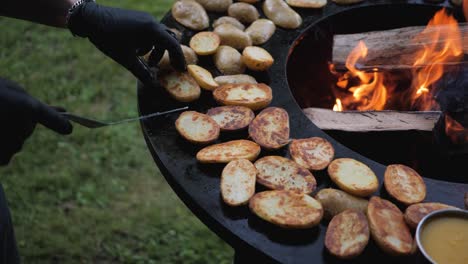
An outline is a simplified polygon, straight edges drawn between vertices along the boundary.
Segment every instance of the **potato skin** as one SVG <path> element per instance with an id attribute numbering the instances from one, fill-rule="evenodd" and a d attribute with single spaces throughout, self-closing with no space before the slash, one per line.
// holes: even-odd
<path id="1" fill-rule="evenodd" d="M 242 61 L 242 57 L 240 53 L 236 49 L 229 46 L 222 45 L 218 47 L 218 48 L 214 56 L 214 62 L 216 67 L 222 74 L 229 75 L 240 74 L 245 71 L 245 66 Z"/>
<path id="2" fill-rule="evenodd" d="M 319 191 L 315 196 L 315 197 L 322 205 L 324 209 L 324 219 L 331 219 L 336 215 L 348 209 L 356 210 L 364 213 L 367 211 L 368 201 L 359 197 L 353 196 L 343 191 L 335 189 L 330 188 L 326 188 Z"/>
<path id="3" fill-rule="evenodd" d="M 252 42 L 249 35 L 231 24 L 221 24 L 214 29 L 214 33 L 215 33 L 219 36 L 221 41 L 221 45 L 229 46 L 239 50 L 241 50 L 248 46 L 252 46 Z"/>
<path id="4" fill-rule="evenodd" d="M 175 2 L 172 7 L 172 16 L 176 21 L 184 26 L 193 30 L 201 30 L 205 29 L 209 27 L 209 19 L 207 14 L 205 10 L 198 2 L 190 0 L 181 0 Z"/>
<path id="5" fill-rule="evenodd" d="M 458 209 L 458 208 L 448 205 L 440 203 L 429 202 L 427 203 L 421 203 L 413 204 L 407 207 L 405 211 L 404 216 L 405 221 L 410 228 L 415 229 L 417 228 L 417 226 L 424 216 L 425 216 L 430 213 L 437 210 L 448 209 Z"/>
<path id="6" fill-rule="evenodd" d="M 185 45 L 181 45 L 181 46 L 187 66 L 189 64 L 197 64 L 198 62 L 198 57 L 194 51 L 189 47 Z M 169 54 L 167 50 L 166 50 L 158 64 L 159 68 L 163 70 L 167 70 L 172 69 L 170 62 Z"/>
<path id="7" fill-rule="evenodd" d="M 225 24 L 230 24 L 243 31 L 245 28 L 245 26 L 239 21 L 236 18 L 228 16 L 224 16 L 217 19 L 213 22 L 212 27 L 215 28 L 220 25 Z"/>
<path id="8" fill-rule="evenodd" d="M 276 31 L 276 27 L 274 23 L 270 20 L 268 19 L 259 19 L 255 21 L 244 31 L 250 36 L 250 37 L 252 41 L 253 45 L 261 45 L 267 42 L 275 32 Z"/>
<path id="9" fill-rule="evenodd" d="M 259 14 L 257 10 L 253 5 L 246 3 L 241 2 L 237 2 L 229 6 L 228 11 L 228 15 L 235 18 L 241 22 L 247 24 L 249 24 L 253 22 L 259 18 Z"/>
<path id="10" fill-rule="evenodd" d="M 302 19 L 300 15 L 287 5 L 287 3 L 282 0 L 265 0 L 263 4 L 263 9 L 265 16 L 275 23 L 277 26 L 288 29 L 294 29 L 299 27 L 302 23 Z"/>
<path id="11" fill-rule="evenodd" d="M 195 0 L 204 7 L 207 11 L 216 12 L 226 12 L 229 7 L 232 3 L 232 0 Z"/>
<path id="12" fill-rule="evenodd" d="M 424 200 L 426 193 L 426 187 L 423 179 L 416 171 L 409 167 L 401 164 L 392 164 L 387 166 L 384 175 L 384 184 L 385 188 L 390 195 L 397 200 L 407 205 L 418 203 Z"/>

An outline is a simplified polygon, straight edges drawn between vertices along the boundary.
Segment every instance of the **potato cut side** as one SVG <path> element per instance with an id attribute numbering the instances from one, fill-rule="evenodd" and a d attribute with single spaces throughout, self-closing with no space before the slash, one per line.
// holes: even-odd
<path id="1" fill-rule="evenodd" d="M 396 205 L 387 200 L 375 196 L 370 199 L 368 206 L 367 213 L 372 238 L 382 250 L 392 255 L 408 255 L 412 253 L 413 247 L 413 239 L 409 229 L 404 220 L 403 214 Z"/>
<path id="2" fill-rule="evenodd" d="M 440 203 L 430 202 L 426 203 L 419 203 L 411 205 L 405 209 L 404 217 L 405 221 L 410 228 L 415 229 L 416 229 L 419 223 L 425 216 L 434 211 L 446 209 L 458 209 L 456 207 Z"/>
<path id="3" fill-rule="evenodd" d="M 215 33 L 213 32 L 203 31 L 205 32 L 200 32 L 194 35 L 191 39 L 189 43 L 189 46 L 199 55 L 210 55 L 215 53 L 220 44 L 221 40 L 219 36 Z"/>
<path id="4" fill-rule="evenodd" d="M 416 171 L 409 167 L 404 165 L 399 164 L 387 165 L 387 167 L 384 176 L 384 185 L 387 191 L 392 197 L 401 202 L 407 205 L 417 203 L 423 201 L 426 195 L 426 187 L 423 179 Z"/>
<path id="5" fill-rule="evenodd" d="M 370 237 L 368 222 L 364 213 L 355 210 L 349 209 L 335 216 L 330 222 L 326 231 L 325 246 L 332 255 L 342 259 L 350 259 L 356 257 L 361 254 L 367 245 Z"/>
<path id="6" fill-rule="evenodd" d="M 183 45 L 181 45 L 181 46 L 187 66 L 189 64 L 197 64 L 198 62 L 198 58 L 196 54 L 190 47 Z M 168 51 L 166 50 L 158 64 L 159 69 L 162 70 L 168 70 L 172 69 L 172 68 Z"/>
<path id="7" fill-rule="evenodd" d="M 320 8 L 326 5 L 327 4 L 327 0 L 286 0 L 286 1 L 290 6 L 302 8 Z"/>
<path id="8" fill-rule="evenodd" d="M 329 188 L 325 188 L 316 193 L 315 197 L 322 205 L 324 209 L 324 219 L 331 219 L 336 215 L 348 209 L 358 210 L 364 213 L 367 211 L 368 201 L 365 199 L 351 195 L 343 191 L 335 189 Z"/>
<path id="9" fill-rule="evenodd" d="M 254 142 L 247 140 L 235 140 L 221 143 L 205 147 L 198 152 L 196 156 L 197 160 L 202 163 L 227 163 L 233 160 L 240 159 L 246 159 L 252 161 L 256 159 L 260 153 L 261 149 L 259 145 Z"/>
<path id="10" fill-rule="evenodd" d="M 203 89 L 211 91 L 215 89 L 219 86 L 214 80 L 211 73 L 207 70 L 197 65 L 192 64 L 187 66 L 187 69 L 189 73 L 195 80 L 200 86 Z"/>
<path id="11" fill-rule="evenodd" d="M 274 61 L 274 60 L 270 53 L 264 49 L 260 47 L 252 46 L 248 46 L 250 47 L 245 47 L 242 53 L 242 59 L 247 68 L 248 68 L 255 71 L 263 71 L 267 70 L 273 65 Z"/>
<path id="12" fill-rule="evenodd" d="M 300 165 L 310 170 L 322 170 L 326 168 L 334 158 L 334 148 L 331 143 L 327 140 L 323 138 L 319 137 L 310 137 L 312 138 L 300 139 L 296 139 L 291 142 L 289 146 L 289 151 L 293 160 Z"/>
<path id="13" fill-rule="evenodd" d="M 179 72 L 172 70 L 167 71 L 159 73 L 159 80 L 161 84 L 165 89 L 172 97 L 178 101 L 183 102 L 191 102 L 196 100 L 200 97 L 201 91 L 200 87 L 196 81 L 186 72 Z"/>
<path id="14" fill-rule="evenodd" d="M 222 172 L 221 179 L 221 192 L 223 200 L 225 203 L 231 206 L 237 206 L 246 204 L 253 195 L 254 195 L 255 191 L 256 176 L 257 172 L 255 167 L 249 160 L 243 159 L 235 160 L 228 163 Z"/>
<path id="15" fill-rule="evenodd" d="M 219 126 L 212 118 L 207 115 L 193 111 L 186 111 L 181 114 L 175 122 L 176 128 L 180 135 L 186 139 L 191 142 L 196 143 L 202 144 L 209 143 L 216 140 L 219 136 L 220 130 Z"/>
<path id="16" fill-rule="evenodd" d="M 289 118 L 288 114 L 284 109 L 276 107 L 268 107 L 260 112 L 251 123 L 249 126 L 249 136 L 257 143 L 262 147 L 269 150 L 278 149 L 288 144 L 290 140 L 289 138 L 290 134 Z"/>
<path id="17" fill-rule="evenodd" d="M 246 74 L 239 74 L 235 75 L 230 75 L 218 76 L 213 79 L 220 85 L 231 84 L 257 84 L 257 82 L 254 77 L 251 76 Z"/>
<path id="18" fill-rule="evenodd" d="M 257 193 L 249 200 L 249 207 L 251 211 L 264 220 L 284 228 L 293 229 L 303 229 L 313 227 L 320 223 L 323 213 L 322 205 L 309 195 L 283 190 L 275 190 Z"/>
<path id="19" fill-rule="evenodd" d="M 239 130 L 247 128 L 254 118 L 255 117 L 253 111 L 249 108 L 242 106 L 220 106 L 222 107 L 217 107 L 209 109 L 207 113 L 213 120 L 215 120 L 223 131 L 232 131 Z"/>
<path id="20" fill-rule="evenodd" d="M 280 190 L 289 190 L 302 193 L 312 193 L 316 187 L 316 179 L 308 170 L 300 166 L 291 160 L 280 156 L 266 156 L 256 161 L 255 166 L 258 172 L 257 177 L 257 182 L 271 189 Z"/>
<path id="21" fill-rule="evenodd" d="M 270 87 L 265 84 L 261 83 L 259 84 L 229 84 L 223 85 L 214 90 L 213 94 L 214 98 L 219 104 L 224 105 L 233 105 L 244 106 L 249 108 L 253 110 L 258 110 L 264 108 L 269 105 L 272 99 L 272 91 Z"/>
<path id="22" fill-rule="evenodd" d="M 377 191 L 379 185 L 377 177 L 373 171 L 366 165 L 356 160 L 348 158 L 342 158 L 333 160 L 328 167 L 328 173 L 333 182 L 338 185 L 339 188 L 353 195 L 364 197 L 368 196 Z"/>

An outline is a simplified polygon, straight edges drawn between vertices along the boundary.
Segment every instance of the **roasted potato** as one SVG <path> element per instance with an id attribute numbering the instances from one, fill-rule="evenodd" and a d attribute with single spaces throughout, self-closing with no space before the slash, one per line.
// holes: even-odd
<path id="1" fill-rule="evenodd" d="M 427 203 L 421 203 L 413 204 L 407 207 L 405 211 L 404 216 L 405 221 L 410 228 L 415 229 L 416 229 L 419 223 L 425 216 L 434 211 L 445 209 L 458 209 L 458 208 L 448 205 L 440 203 L 429 202 Z"/>
<path id="2" fill-rule="evenodd" d="M 301 229 L 310 228 L 318 225 L 322 217 L 323 212 L 322 205 L 313 198 L 308 195 L 284 190 L 278 190 L 274 191 L 266 191 L 255 194 L 249 201 L 249 207 L 251 211 L 264 220 L 284 228 L 293 229 Z"/>
<path id="3" fill-rule="evenodd" d="M 196 54 L 190 47 L 184 45 L 180 45 L 182 49 L 186 63 L 187 64 L 197 64 L 198 62 L 198 58 Z M 166 50 L 163 55 L 163 56 L 159 62 L 158 65 L 161 70 L 168 70 L 172 68 L 171 63 L 170 65 L 170 60 L 168 51 Z"/>
<path id="4" fill-rule="evenodd" d="M 271 150 L 278 149 L 288 144 L 290 140 L 289 138 L 290 132 L 289 122 L 289 118 L 288 114 L 284 109 L 276 107 L 268 107 L 260 112 L 254 119 L 249 126 L 249 136 L 258 144 L 263 148 Z"/>
<path id="5" fill-rule="evenodd" d="M 230 75 L 218 76 L 213 79 L 220 85 L 229 84 L 257 84 L 257 82 L 254 77 L 244 74 L 238 74 L 236 75 Z"/>
<path id="6" fill-rule="evenodd" d="M 196 54 L 201 55 L 210 55 L 215 53 L 221 42 L 220 38 L 216 33 L 212 32 L 204 31 L 205 32 L 200 32 L 194 35 L 191 39 L 189 43 L 190 46 Z"/>
<path id="7" fill-rule="evenodd" d="M 322 170 L 326 168 L 334 158 L 334 148 L 331 143 L 327 140 L 323 138 L 319 137 L 312 137 L 310 138 L 302 139 L 298 139 L 292 140 L 289 146 L 289 151 L 293 160 L 300 165 L 310 170 Z"/>
<path id="8" fill-rule="evenodd" d="M 222 106 L 209 109 L 207 113 L 211 118 L 217 122 L 220 127 L 222 131 L 234 131 L 243 129 L 247 128 L 250 123 L 251 123 L 255 116 L 251 109 L 243 106 Z"/>
<path id="9" fill-rule="evenodd" d="M 360 211 L 348 209 L 335 216 L 330 222 L 327 228 L 325 239 L 325 246 L 330 253 L 332 255 L 341 259 L 350 259 L 356 257 L 361 254 L 367 245 L 370 237 L 368 222 L 365 214 Z"/>
<path id="10" fill-rule="evenodd" d="M 181 0 L 177 1 L 173 4 L 171 12 L 173 17 L 177 22 L 190 29 L 199 31 L 205 29 L 209 27 L 209 19 L 207 14 L 205 10 L 198 2 L 191 0 Z"/>
<path id="11" fill-rule="evenodd" d="M 259 84 L 229 84 L 223 85 L 214 90 L 213 94 L 214 98 L 219 104 L 224 105 L 235 105 L 244 106 L 249 108 L 255 111 L 261 109 L 265 107 L 271 102 L 272 98 L 272 91 L 270 87 L 265 84 L 261 83 Z"/>
<path id="12" fill-rule="evenodd" d="M 288 6 L 288 4 L 282 0 L 265 0 L 263 4 L 263 9 L 265 16 L 271 20 L 276 25 L 283 28 L 289 29 L 293 29 L 297 28 L 302 24 L 302 20 L 301 16 Z"/>
<path id="13" fill-rule="evenodd" d="M 216 12 L 226 12 L 229 6 L 233 3 L 232 0 L 195 0 L 199 3 L 207 10 L 205 11 Z"/>
<path id="14" fill-rule="evenodd" d="M 257 160 L 254 164 L 258 171 L 257 178 L 258 183 L 271 189 L 280 190 L 287 190 L 309 194 L 315 190 L 316 186 L 316 181 L 314 176 L 307 169 L 303 168 L 294 162 L 286 158 L 279 156 L 267 156 Z"/>
<path id="15" fill-rule="evenodd" d="M 214 33 L 215 33 L 219 36 L 221 41 L 221 45 L 224 45 L 232 47 L 241 50 L 248 46 L 252 46 L 252 42 L 249 35 L 231 24 L 221 24 L 214 29 Z"/>
<path id="16" fill-rule="evenodd" d="M 328 173 L 332 181 L 337 184 L 339 188 L 353 195 L 361 197 L 366 197 L 377 191 L 379 185 L 377 177 L 373 171 L 366 165 L 356 160 L 348 158 L 342 158 L 333 160 L 328 167 Z"/>
<path id="17" fill-rule="evenodd" d="M 234 140 L 226 142 L 217 144 L 206 147 L 200 150 L 196 155 L 197 160 L 202 163 L 227 163 L 233 160 L 240 159 L 246 159 L 252 161 L 256 159 L 259 154 L 261 150 L 260 146 L 254 142 L 247 140 Z"/>
<path id="18" fill-rule="evenodd" d="M 321 190 L 315 195 L 315 199 L 317 199 L 322 205 L 324 209 L 324 219 L 331 219 L 336 215 L 348 209 L 358 210 L 364 213 L 367 211 L 368 201 L 362 198 L 356 197 L 349 194 L 343 191 L 335 189 L 330 188 L 326 188 Z"/>
<path id="19" fill-rule="evenodd" d="M 267 19 L 259 19 L 255 21 L 244 31 L 250 36 L 250 37 L 252 41 L 253 45 L 261 45 L 268 41 L 274 33 L 276 31 L 276 27 L 275 25 L 271 20 Z"/>
<path id="20" fill-rule="evenodd" d="M 391 255 L 410 255 L 413 251 L 413 239 L 409 229 L 404 220 L 403 214 L 396 205 L 387 200 L 375 196 L 370 199 L 367 210 L 367 215 L 371 232 L 371 235 L 373 239 L 381 249 Z"/>
<path id="21" fill-rule="evenodd" d="M 253 22 L 259 18 L 259 14 L 257 10 L 253 5 L 246 3 L 241 2 L 237 2 L 229 6 L 228 11 L 228 15 L 235 18 L 241 22 L 245 24 L 249 24 Z"/>
<path id="22" fill-rule="evenodd" d="M 246 66 L 248 68 L 254 71 L 264 71 L 270 68 L 273 64 L 274 60 L 270 53 L 264 49 L 260 47 L 252 46 L 247 46 L 249 47 L 245 47 L 242 53 L 242 60 Z"/>
<path id="23" fill-rule="evenodd" d="M 287 4 L 290 6 L 302 8 L 321 8 L 327 4 L 327 0 L 286 0 Z"/>
<path id="24" fill-rule="evenodd" d="M 175 123 L 176 129 L 182 137 L 193 143 L 204 144 L 212 142 L 216 140 L 219 136 L 220 130 L 219 126 L 212 118 L 207 115 L 193 111 L 184 111 L 178 118 Z"/>
<path id="25" fill-rule="evenodd" d="M 160 83 L 171 96 L 178 101 L 183 102 L 190 102 L 196 100 L 200 97 L 201 91 L 200 87 L 194 79 L 186 72 L 179 72 L 172 70 L 161 72 L 158 76 Z"/>
<path id="26" fill-rule="evenodd" d="M 192 65 L 187 65 L 187 69 L 189 73 L 195 80 L 200 86 L 202 88 L 206 90 L 212 91 L 218 87 L 218 85 L 214 80 L 210 72 L 200 66 L 191 64 Z"/>
<path id="27" fill-rule="evenodd" d="M 395 164 L 391 165 L 388 165 L 385 171 L 384 178 L 384 184 L 385 188 L 390 195 L 397 200 L 407 205 L 417 203 L 423 201 L 426 195 L 426 187 L 422 177 L 415 171 L 411 168 L 407 166 L 400 164 Z"/>
<path id="28" fill-rule="evenodd" d="M 214 62 L 217 69 L 223 74 L 230 75 L 243 73 L 245 70 L 245 66 L 242 61 L 242 57 L 240 53 L 236 49 L 229 46 L 222 46 L 224 45 L 218 47 L 214 57 Z"/>
<path id="29" fill-rule="evenodd" d="M 222 16 L 214 21 L 212 25 L 213 28 L 215 28 L 220 25 L 223 24 L 230 24 L 243 31 L 245 28 L 245 26 L 239 21 L 236 18 L 228 16 Z"/>
<path id="30" fill-rule="evenodd" d="M 257 172 L 255 167 L 249 160 L 245 159 L 237 159 L 239 160 L 234 160 L 228 163 L 222 172 L 221 179 L 221 193 L 223 201 L 227 204 L 231 206 L 237 206 L 246 204 L 253 195 L 254 195 L 255 191 L 256 176 Z"/>

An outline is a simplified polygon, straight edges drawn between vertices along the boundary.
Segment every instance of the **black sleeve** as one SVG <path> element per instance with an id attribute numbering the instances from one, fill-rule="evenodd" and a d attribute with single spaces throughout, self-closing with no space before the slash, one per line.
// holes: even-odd
<path id="1" fill-rule="evenodd" d="M 5 196 L 2 185 L 0 183 L 0 263 L 4 263 L 13 264 L 20 263 L 20 260 L 17 248 L 13 225 L 12 222 L 10 213 Z"/>

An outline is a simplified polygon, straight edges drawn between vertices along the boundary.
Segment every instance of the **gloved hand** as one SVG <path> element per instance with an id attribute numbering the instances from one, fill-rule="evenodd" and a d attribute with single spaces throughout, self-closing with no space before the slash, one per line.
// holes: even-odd
<path id="1" fill-rule="evenodd" d="M 130 71 L 142 82 L 146 85 L 152 85 L 154 78 L 152 72 L 144 62 L 138 57 L 150 52 L 154 45 L 154 49 L 150 57 L 150 66 L 157 64 L 161 58 L 165 50 L 168 50 L 171 63 L 175 70 L 181 71 L 185 71 L 186 65 L 181 47 L 174 34 L 162 24 L 158 23 L 150 14 L 143 12 L 108 7 L 99 5 L 91 1 L 86 1 L 73 10 L 68 19 L 68 26 L 71 32 L 75 35 L 88 38 L 97 48 Z"/>
<path id="2" fill-rule="evenodd" d="M 0 122 L 1 126 L 0 133 L 0 165 L 4 165 L 8 164 L 12 156 L 16 153 L 20 151 L 24 142 L 32 133 L 38 122 L 60 134 L 70 134 L 72 131 L 72 126 L 68 120 L 60 115 L 55 109 L 41 102 L 29 95 L 17 84 L 0 77 Z"/>

